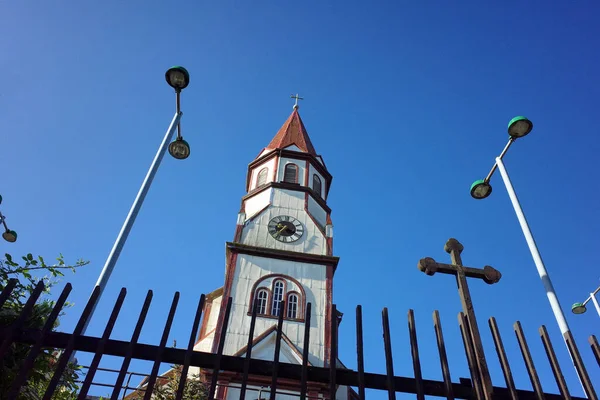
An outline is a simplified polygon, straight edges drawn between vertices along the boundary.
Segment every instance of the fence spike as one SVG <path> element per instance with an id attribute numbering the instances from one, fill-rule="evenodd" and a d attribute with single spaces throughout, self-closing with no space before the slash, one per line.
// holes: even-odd
<path id="1" fill-rule="evenodd" d="M 521 351 L 528 373 L 531 382 L 536 396 L 539 400 L 543 400 L 544 396 L 541 384 L 532 358 L 528 347 L 526 339 L 524 335 L 520 321 L 514 323 L 514 328 Z"/>
<path id="2" fill-rule="evenodd" d="M 539 333 L 546 353 L 554 376 L 560 392 L 562 396 L 565 400 L 570 400 L 571 398 L 570 394 L 563 375 L 555 353 L 549 336 L 545 326 L 543 324 L 539 329 Z"/>
<path id="3" fill-rule="evenodd" d="M 307 303 L 305 313 L 305 327 L 304 332 L 302 365 L 301 374 L 300 400 L 305 400 L 306 396 L 307 388 L 307 370 L 309 354 L 310 338 L 310 331 L 311 319 L 312 307 L 311 303 Z"/>
<path id="4" fill-rule="evenodd" d="M 151 398 L 156 380 L 162 360 L 164 351 L 168 338 L 177 307 L 180 295 L 180 292 L 175 292 L 164 329 L 158 349 L 158 354 L 154 362 L 152 370 L 146 386 L 144 400 L 150 400 Z"/>
<path id="5" fill-rule="evenodd" d="M 386 384 L 388 391 L 388 396 L 389 400 L 394 400 L 396 399 L 394 378 L 393 361 L 391 341 L 389 324 L 388 309 L 383 307 L 382 316 L 383 334 L 386 364 L 387 377 Z"/>
<path id="6" fill-rule="evenodd" d="M 509 362 L 504 348 L 502 339 L 495 318 L 491 317 L 488 321 L 489 326 L 491 331 L 495 346 L 496 351 L 498 356 L 505 380 L 508 389 L 512 400 L 518 400 L 518 397 L 511 370 Z"/>
<path id="7" fill-rule="evenodd" d="M 446 396 L 447 400 L 453 400 L 454 398 L 452 383 L 451 378 L 445 345 L 442 328 L 441 321 L 438 310 L 434 310 L 433 314 L 434 328 L 436 334 L 436 338 L 438 350 L 440 358 L 440 363 L 444 382 L 444 386 L 446 391 Z"/>
<path id="8" fill-rule="evenodd" d="M 205 296 L 203 293 L 200 298 L 190 334 L 190 337 L 185 355 L 181 373 L 178 387 L 176 395 L 175 400 L 181 400 L 183 396 L 188 373 L 196 337 L 200 323 L 200 319 L 201 319 L 205 301 Z"/>

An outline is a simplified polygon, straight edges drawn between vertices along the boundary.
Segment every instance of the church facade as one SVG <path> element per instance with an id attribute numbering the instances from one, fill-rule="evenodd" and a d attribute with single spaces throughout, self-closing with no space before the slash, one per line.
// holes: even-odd
<path id="1" fill-rule="evenodd" d="M 327 199 L 332 180 L 322 157 L 316 152 L 296 107 L 272 140 L 248 166 L 245 194 L 242 198 L 233 240 L 226 243 L 226 268 L 224 285 L 207 295 L 198 340 L 194 347 L 195 351 L 216 352 L 223 327 L 227 299 L 231 297 L 232 301 L 223 354 L 245 356 L 251 320 L 252 306 L 256 304 L 257 312 L 251 358 L 273 360 L 275 346 L 278 313 L 283 312 L 283 321 L 280 362 L 298 364 L 302 362 L 304 328 L 306 304 L 310 302 L 312 307 L 308 364 L 314 366 L 329 367 L 332 324 L 341 322 L 341 313 L 332 316 L 333 278 L 339 259 L 333 255 L 333 227 Z M 221 371 L 219 378 L 219 386 L 215 397 L 219 399 L 239 399 L 240 375 Z M 248 382 L 247 399 L 267 398 L 271 378 L 250 376 Z M 278 398 L 298 399 L 299 389 L 296 382 L 280 380 L 277 387 Z M 308 397 L 313 398 L 329 398 L 328 385 L 309 383 Z M 357 396 L 350 387 L 339 387 L 335 398 L 343 400 Z"/>

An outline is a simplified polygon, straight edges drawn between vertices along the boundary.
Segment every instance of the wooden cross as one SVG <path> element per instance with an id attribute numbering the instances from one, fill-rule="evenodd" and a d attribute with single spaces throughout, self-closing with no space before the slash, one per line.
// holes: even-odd
<path id="1" fill-rule="evenodd" d="M 428 275 L 433 275 L 437 272 L 454 275 L 456 276 L 458 289 L 462 305 L 463 311 L 467 319 L 469 334 L 472 341 L 477 362 L 477 367 L 483 388 L 484 396 L 488 400 L 492 398 L 492 392 L 493 388 L 483 349 L 481 339 L 467 282 L 467 277 L 482 279 L 485 283 L 492 284 L 497 283 L 501 278 L 501 273 L 497 270 L 490 266 L 486 266 L 482 269 L 466 267 L 462 265 L 462 260 L 460 255 L 464 248 L 458 240 L 452 238 L 447 241 L 443 249 L 451 255 L 452 264 L 437 263 L 434 259 L 429 257 L 421 259 L 418 263 L 418 269 Z"/>
<path id="2" fill-rule="evenodd" d="M 305 98 L 299 96 L 298 94 L 294 95 L 291 95 L 291 98 L 294 99 L 295 99 L 295 103 L 293 107 L 295 109 L 297 109 L 299 107 L 298 102 L 298 100 L 302 100 Z"/>

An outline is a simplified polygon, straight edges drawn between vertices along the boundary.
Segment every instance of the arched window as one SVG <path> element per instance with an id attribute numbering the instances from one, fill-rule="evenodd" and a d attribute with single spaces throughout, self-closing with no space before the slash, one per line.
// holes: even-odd
<path id="1" fill-rule="evenodd" d="M 322 194 L 322 184 L 321 180 L 318 175 L 314 174 L 313 177 L 313 183 L 312 188 L 315 193 L 320 197 L 322 197 L 321 192 Z"/>
<path id="2" fill-rule="evenodd" d="M 264 167 L 266 168 L 262 168 L 258 173 L 256 181 L 256 188 L 260 187 L 266 184 L 267 180 L 268 168 Z"/>
<path id="3" fill-rule="evenodd" d="M 278 316 L 281 308 L 281 303 L 283 299 L 284 289 L 284 284 L 282 280 L 278 280 L 274 282 L 273 289 L 273 299 L 271 313 L 274 316 Z"/>
<path id="4" fill-rule="evenodd" d="M 297 164 L 289 163 L 285 165 L 284 173 L 284 177 L 283 181 L 289 183 L 298 183 L 298 168 Z"/>
<path id="5" fill-rule="evenodd" d="M 298 314 L 298 295 L 294 293 L 290 293 L 288 296 L 287 301 L 287 318 L 292 319 L 296 319 Z"/>
<path id="6" fill-rule="evenodd" d="M 268 293 L 266 289 L 259 289 L 256 296 L 257 310 L 257 314 L 261 315 L 265 315 L 267 312 L 267 307 Z"/>

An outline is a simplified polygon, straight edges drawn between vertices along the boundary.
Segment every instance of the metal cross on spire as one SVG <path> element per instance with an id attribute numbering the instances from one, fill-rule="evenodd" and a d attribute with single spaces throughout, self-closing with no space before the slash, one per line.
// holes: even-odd
<path id="1" fill-rule="evenodd" d="M 295 103 L 293 107 L 294 111 L 295 110 L 299 108 L 298 101 L 298 100 L 302 100 L 305 98 L 299 96 L 298 94 L 294 95 L 292 93 L 291 98 L 294 99 L 295 99 Z"/>
<path id="2" fill-rule="evenodd" d="M 452 238 L 447 241 L 444 247 L 445 251 L 451 255 L 452 264 L 437 263 L 434 259 L 429 257 L 421 259 L 418 264 L 418 269 L 428 275 L 433 275 L 437 272 L 454 275 L 456 276 L 458 289 L 463 309 L 468 325 L 468 332 L 474 349 L 478 379 L 474 383 L 476 392 L 483 391 L 481 398 L 488 400 L 492 400 L 492 384 L 484 353 L 480 335 L 467 282 L 467 277 L 482 279 L 489 284 L 497 283 L 501 278 L 501 273 L 497 270 L 490 266 L 486 266 L 482 269 L 474 268 L 463 266 L 462 260 L 460 255 L 464 248 L 458 240 Z"/>

